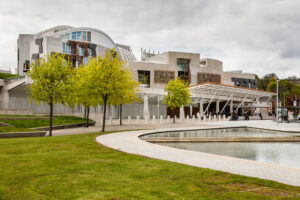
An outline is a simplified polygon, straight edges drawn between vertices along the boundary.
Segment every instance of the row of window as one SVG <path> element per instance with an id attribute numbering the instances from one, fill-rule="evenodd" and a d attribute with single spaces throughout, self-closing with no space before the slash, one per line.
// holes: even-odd
<path id="1" fill-rule="evenodd" d="M 69 44 L 67 42 L 63 42 L 62 45 L 63 45 L 62 48 L 62 53 L 67 54 L 72 54 L 71 48 Z M 77 44 L 78 55 L 83 56 L 84 56 L 84 48 L 78 45 Z M 92 51 L 89 47 L 88 49 L 88 55 L 91 56 L 92 56 Z"/>
<path id="2" fill-rule="evenodd" d="M 157 83 L 168 83 L 170 80 L 174 79 L 175 75 L 175 73 L 171 71 L 155 71 L 154 74 L 154 82 Z"/>
<path id="3" fill-rule="evenodd" d="M 221 83 L 221 75 L 217 74 L 205 73 L 198 73 L 198 78 L 197 82 L 198 84 L 207 82 L 220 83 Z"/>
<path id="4" fill-rule="evenodd" d="M 155 71 L 154 74 L 154 82 L 157 83 L 167 83 L 174 78 L 175 73 L 172 71 Z M 138 72 L 138 81 L 142 84 L 150 85 L 150 71 L 140 70 Z"/>
<path id="5" fill-rule="evenodd" d="M 91 32 L 87 31 L 78 31 L 76 32 L 68 33 L 60 36 L 60 39 L 68 40 L 72 40 L 83 41 L 91 42 Z"/>
<path id="6" fill-rule="evenodd" d="M 154 74 L 154 82 L 157 83 L 167 83 L 171 80 L 174 79 L 175 75 L 174 71 L 155 71 Z M 221 76 L 217 74 L 205 73 L 198 73 L 198 84 L 208 82 L 221 83 Z M 150 71 L 139 70 L 138 73 L 138 81 L 142 84 L 150 84 Z"/>

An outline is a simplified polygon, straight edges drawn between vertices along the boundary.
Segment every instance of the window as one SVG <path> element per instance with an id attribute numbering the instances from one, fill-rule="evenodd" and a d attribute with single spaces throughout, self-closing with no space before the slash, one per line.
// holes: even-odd
<path id="1" fill-rule="evenodd" d="M 72 32 L 72 40 L 76 40 L 76 32 Z"/>
<path id="2" fill-rule="evenodd" d="M 76 35 L 76 40 L 81 40 L 81 32 L 77 32 Z"/>
<path id="3" fill-rule="evenodd" d="M 85 55 L 84 54 L 84 49 L 82 47 L 78 46 L 77 45 L 78 50 L 78 54 L 81 56 Z"/>
<path id="4" fill-rule="evenodd" d="M 71 49 L 68 43 L 64 42 L 63 43 L 62 51 L 63 50 L 62 52 L 65 54 L 71 54 Z"/>
<path id="5" fill-rule="evenodd" d="M 86 41 L 86 31 L 83 31 L 82 34 L 82 40 L 85 41 Z"/>
<path id="6" fill-rule="evenodd" d="M 155 77 L 154 75 L 155 81 L 155 83 L 167 83 L 171 80 L 174 79 L 174 72 L 172 71 L 155 71 Z"/>
<path id="7" fill-rule="evenodd" d="M 89 47 L 88 49 L 88 56 L 91 57 L 93 56 L 92 51 Z"/>
<path id="8" fill-rule="evenodd" d="M 188 82 L 189 84 L 190 82 L 190 75 L 189 77 L 190 73 L 189 68 L 190 59 L 180 58 L 177 59 L 178 76 L 179 77 L 183 80 Z"/>
<path id="9" fill-rule="evenodd" d="M 200 65 L 206 65 L 206 60 L 202 61 L 200 61 Z"/>
<path id="10" fill-rule="evenodd" d="M 142 84 L 150 85 L 150 71 L 138 70 L 138 81 Z"/>
<path id="11" fill-rule="evenodd" d="M 87 64 L 88 58 L 89 57 L 84 57 L 83 59 L 83 63 L 86 64 Z"/>
<path id="12" fill-rule="evenodd" d="M 198 84 L 208 82 L 221 83 L 221 76 L 217 74 L 205 73 L 198 73 Z"/>

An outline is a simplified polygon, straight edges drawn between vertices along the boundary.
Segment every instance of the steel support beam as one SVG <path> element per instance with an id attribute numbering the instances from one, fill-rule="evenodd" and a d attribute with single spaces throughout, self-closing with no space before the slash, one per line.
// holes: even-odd
<path id="1" fill-rule="evenodd" d="M 220 113 L 222 114 L 228 104 L 232 97 L 233 97 L 234 93 L 232 93 L 230 97 L 227 101 L 225 105 L 223 107 Z"/>
<path id="2" fill-rule="evenodd" d="M 246 95 L 242 102 L 241 102 L 237 108 L 236 107 L 235 113 L 237 113 L 237 112 L 240 107 L 244 102 L 245 100 L 248 96 L 249 95 Z"/>
<path id="3" fill-rule="evenodd" d="M 211 103 L 215 96 L 217 92 L 215 92 L 212 98 L 211 98 L 209 103 L 204 112 L 204 116 L 208 110 Z"/>

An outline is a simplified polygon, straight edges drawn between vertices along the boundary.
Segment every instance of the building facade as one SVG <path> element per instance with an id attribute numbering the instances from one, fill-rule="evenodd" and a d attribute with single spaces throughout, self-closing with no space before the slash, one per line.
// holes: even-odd
<path id="1" fill-rule="evenodd" d="M 29 111 L 36 114 L 43 114 L 48 112 L 48 105 L 42 105 L 38 106 L 34 103 L 28 101 L 28 95 L 25 91 L 25 87 L 30 83 L 25 77 L 20 79 L 29 69 L 31 63 L 38 59 L 55 52 L 63 53 L 75 68 L 86 61 L 90 57 L 103 56 L 107 49 L 115 49 L 119 56 L 129 67 L 135 80 L 140 82 L 140 90 L 139 95 L 143 102 L 130 104 L 123 106 L 123 117 L 133 116 L 149 117 L 153 115 L 165 117 L 170 114 L 169 110 L 162 102 L 165 93 L 163 88 L 168 81 L 179 77 L 187 82 L 194 92 L 192 95 L 193 102 L 181 109 L 190 116 L 207 112 L 219 113 L 222 111 L 232 112 L 234 108 L 239 109 L 241 104 L 254 102 L 258 98 L 262 96 L 269 96 L 269 94 L 257 93 L 256 88 L 255 76 L 252 74 L 246 74 L 239 71 L 227 72 L 223 70 L 223 63 L 219 60 L 208 58 L 200 58 L 200 53 L 191 53 L 170 51 L 161 53 L 155 53 L 141 49 L 141 58 L 139 62 L 132 52 L 130 46 L 118 44 L 113 41 L 111 37 L 102 31 L 92 28 L 64 26 L 57 26 L 34 34 L 20 34 L 17 42 L 18 50 L 18 83 L 13 86 L 7 87 L 5 95 L 1 100 L 1 107 L 7 110 L 12 110 Z M 55 105 L 54 112 L 58 114 L 79 114 L 84 112 L 80 105 L 72 108 L 62 105 Z M 118 117 L 118 107 L 108 107 L 108 116 Z M 91 113 L 102 113 L 102 107 L 98 106 L 91 109 Z M 227 89 L 236 91 L 237 95 L 225 94 L 226 87 Z M 218 92 L 210 89 L 203 90 L 203 88 L 210 88 L 213 86 L 218 86 Z M 252 92 L 252 96 L 247 95 L 248 91 Z M 201 90 L 201 95 L 196 92 Z"/>
<path id="2" fill-rule="evenodd" d="M 93 28 L 79 27 L 78 28 L 69 26 L 62 25 L 51 28 L 35 34 L 20 34 L 17 41 L 18 55 L 18 74 L 23 75 L 28 71 L 31 63 L 38 59 L 54 52 L 59 52 L 65 54 L 66 58 L 76 67 L 83 63 L 87 62 L 88 58 L 100 55 L 104 55 L 107 49 L 115 49 L 123 60 L 128 61 L 137 61 L 129 46 L 123 45 L 115 44 L 111 37 L 102 31 Z"/>

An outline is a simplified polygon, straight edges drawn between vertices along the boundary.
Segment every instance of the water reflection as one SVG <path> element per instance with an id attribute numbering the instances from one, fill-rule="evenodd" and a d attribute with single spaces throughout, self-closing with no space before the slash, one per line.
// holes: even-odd
<path id="1" fill-rule="evenodd" d="M 249 128 L 229 128 L 227 129 L 219 129 L 201 130 L 187 131 L 167 132 L 159 133 L 143 136 L 144 137 L 178 137 L 182 138 L 187 137 L 287 137 L 295 134 L 293 133 L 289 133 L 273 131 L 259 129 Z"/>
<path id="2" fill-rule="evenodd" d="M 172 147 L 176 148 L 196 151 L 210 153 L 220 155 L 240 158 L 265 162 L 294 167 L 300 168 L 300 142 L 294 142 L 290 143 L 286 142 L 215 142 L 211 143 L 158 143 L 158 144 Z"/>

